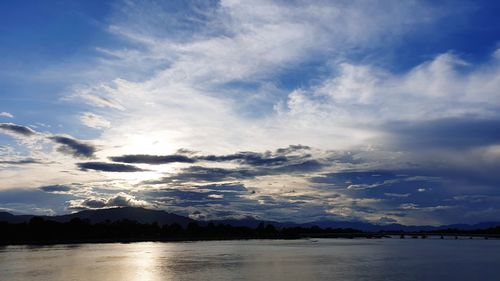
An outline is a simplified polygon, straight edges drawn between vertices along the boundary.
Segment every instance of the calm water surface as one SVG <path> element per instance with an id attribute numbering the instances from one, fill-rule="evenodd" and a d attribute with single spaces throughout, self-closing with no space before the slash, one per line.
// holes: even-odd
<path id="1" fill-rule="evenodd" d="M 378 240 L 319 239 L 286 241 L 280 240 L 217 241 L 177 243 L 154 243 L 58 245 L 52 246 L 14 246 L 0 247 L 0 280 L 97 280 L 101 281 L 116 280 L 262 280 L 270 281 L 283 280 L 487 280 L 500 280 L 500 240 L 440 240 L 386 239 Z"/>

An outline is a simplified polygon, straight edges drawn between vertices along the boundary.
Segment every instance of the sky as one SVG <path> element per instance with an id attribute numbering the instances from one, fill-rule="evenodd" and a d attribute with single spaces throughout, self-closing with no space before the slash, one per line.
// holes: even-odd
<path id="1" fill-rule="evenodd" d="M 236 0 L 206 1 L 61 1 L 0 1 L 0 210 L 21 214 L 63 214 L 89 209 L 131 206 L 159 209 L 203 220 L 252 217 L 269 220 L 304 222 L 320 220 L 362 221 L 381 224 L 433 225 L 495 221 L 500 217 L 500 24 L 498 1 L 366 1 Z"/>

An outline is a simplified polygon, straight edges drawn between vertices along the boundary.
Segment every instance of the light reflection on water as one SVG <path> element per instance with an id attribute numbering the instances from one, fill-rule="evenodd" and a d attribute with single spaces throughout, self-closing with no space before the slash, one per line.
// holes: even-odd
<path id="1" fill-rule="evenodd" d="M 148 280 L 342 280 L 500 280 L 500 240 L 411 240 L 387 239 L 377 240 L 319 239 L 314 241 L 308 240 L 294 240 L 290 241 L 276 240 L 214 241 L 179 243 L 153 243 L 58 245 L 50 246 L 14 246 L 0 247 L 0 280 Z"/>

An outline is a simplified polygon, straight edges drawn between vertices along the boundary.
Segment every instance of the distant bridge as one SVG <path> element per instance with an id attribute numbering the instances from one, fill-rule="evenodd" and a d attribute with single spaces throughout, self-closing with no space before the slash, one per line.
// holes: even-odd
<path id="1" fill-rule="evenodd" d="M 453 233 L 443 232 L 445 233 L 433 232 L 426 233 L 420 232 L 416 232 L 414 233 L 384 233 L 385 235 L 390 236 L 398 236 L 402 239 L 408 238 L 413 239 L 425 239 L 429 238 L 436 239 L 490 239 L 500 239 L 500 234 L 483 234 L 477 233 L 473 234 L 461 233 Z"/>
<path id="2" fill-rule="evenodd" d="M 477 233 L 473 234 L 460 233 L 436 232 L 407 232 L 403 233 L 391 232 L 375 232 L 373 233 L 367 232 L 363 233 L 306 233 L 301 235 L 302 238 L 366 238 L 370 239 L 385 238 L 414 239 L 449 239 L 447 240 L 456 239 L 477 239 L 500 239 L 500 234 L 481 234 Z"/>

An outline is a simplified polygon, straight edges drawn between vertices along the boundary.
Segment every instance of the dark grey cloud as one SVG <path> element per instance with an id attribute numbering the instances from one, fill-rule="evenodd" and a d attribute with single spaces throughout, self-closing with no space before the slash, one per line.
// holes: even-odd
<path id="1" fill-rule="evenodd" d="M 209 206 L 217 205 L 218 206 L 222 206 L 235 205 L 235 211 L 243 204 L 256 204 L 255 200 L 249 200 L 240 196 L 249 192 L 242 185 L 237 188 L 232 188 L 227 185 L 224 190 L 223 184 L 218 186 L 222 189 L 215 189 L 216 184 L 210 186 L 215 188 L 213 189 L 208 185 L 201 188 L 195 189 L 186 189 L 182 188 L 178 189 L 167 189 L 150 191 L 143 194 L 147 197 L 152 198 L 159 203 L 178 207 Z"/>
<path id="2" fill-rule="evenodd" d="M 21 136 L 28 137 L 32 136 L 37 134 L 37 132 L 32 129 L 28 127 L 15 124 L 11 123 L 0 123 L 0 129 L 1 129 L 8 132 L 16 134 Z"/>
<path id="3" fill-rule="evenodd" d="M 442 178 L 448 182 L 449 188 L 460 189 L 464 192 L 474 192 L 474 190 L 485 190 L 497 189 L 500 184 L 500 178 L 497 173 L 500 165 L 500 158 L 495 147 L 500 144 L 500 119 L 491 118 L 487 119 L 472 116 L 453 117 L 422 121 L 405 121 L 388 123 L 382 129 L 389 133 L 389 137 L 383 141 L 388 152 L 401 151 L 401 159 L 397 159 L 406 173 L 417 175 L 423 175 Z"/>
<path id="4" fill-rule="evenodd" d="M 92 170 L 110 172 L 135 172 L 148 171 L 132 165 L 120 164 L 113 163 L 99 162 L 84 162 L 82 163 L 77 163 L 77 165 L 80 169 L 85 171 L 88 170 Z"/>
<path id="5" fill-rule="evenodd" d="M 241 152 L 225 155 L 214 155 L 196 156 L 197 160 L 213 162 L 235 162 L 241 164 L 258 167 L 273 166 L 278 166 L 289 165 L 296 162 L 310 157 L 312 155 L 303 153 L 311 148 L 310 147 L 301 145 L 291 145 L 286 148 L 278 148 L 275 152 L 268 151 L 264 153 L 250 152 Z"/>
<path id="6" fill-rule="evenodd" d="M 417 149 L 446 148 L 461 149 L 469 147 L 497 144 L 500 144 L 500 120 L 494 119 L 478 119 L 477 118 L 447 118 L 429 121 L 409 122 L 397 122 L 388 124 L 384 128 L 395 136 L 390 142 L 398 146 L 411 149 Z"/>
<path id="7" fill-rule="evenodd" d="M 199 183 L 218 182 L 232 180 L 230 181 L 236 180 L 251 179 L 259 176 L 283 174 L 290 173 L 306 173 L 320 170 L 325 165 L 316 160 L 305 160 L 305 161 L 277 167 L 249 167 L 223 168 L 199 166 L 192 166 L 182 169 L 176 174 L 168 176 L 158 180 L 144 182 L 148 184 L 177 183 Z"/>
<path id="8" fill-rule="evenodd" d="M 276 150 L 276 153 L 279 154 L 287 154 L 299 151 L 310 150 L 311 148 L 312 147 L 298 144 L 300 145 L 289 145 L 289 147 L 285 148 L 280 148 Z"/>
<path id="9" fill-rule="evenodd" d="M 450 222 L 460 221 L 460 212 L 458 204 L 452 205 L 449 201 L 455 194 L 461 194 L 459 185 L 452 179 L 443 179 L 424 174 L 420 171 L 400 170 L 376 170 L 372 171 L 348 171 L 324 174 L 310 179 L 317 188 L 325 190 L 334 190 L 353 202 L 347 207 L 356 212 L 362 212 L 355 216 L 362 220 L 363 213 L 385 214 L 395 219 L 397 214 L 401 217 L 424 218 L 432 218 Z M 468 208 L 485 208 L 485 206 L 473 206 L 469 204 Z M 368 200 L 376 200 L 367 206 L 362 202 L 371 202 Z M 442 212 L 446 212 L 448 217 L 443 216 Z"/>
<path id="10" fill-rule="evenodd" d="M 116 162 L 158 164 L 178 162 L 189 163 L 200 163 L 196 165 L 181 169 L 178 173 L 164 177 L 160 179 L 144 182 L 147 184 L 154 184 L 173 183 L 177 184 L 188 183 L 194 184 L 201 183 L 221 182 L 221 181 L 249 179 L 259 176 L 289 173 L 305 173 L 314 172 L 320 170 L 327 164 L 315 159 L 309 154 L 303 153 L 311 147 L 300 145 L 292 145 L 287 148 L 280 148 L 274 152 L 268 151 L 264 153 L 250 152 L 240 152 L 232 154 L 222 155 L 198 155 L 194 152 L 189 151 L 185 154 L 163 155 L 165 156 L 151 155 L 127 155 L 112 157 L 109 158 Z M 206 162 L 224 163 L 229 162 L 240 166 L 232 168 L 208 167 L 202 165 Z"/>
<path id="11" fill-rule="evenodd" d="M 96 149 L 93 145 L 86 143 L 68 136 L 62 136 L 47 134 L 43 136 L 61 146 L 57 149 L 59 152 L 81 158 L 90 158 L 94 156 Z M 11 123 L 0 123 L 0 130 L 2 130 L 14 134 L 25 137 L 31 137 L 39 133 L 28 127 L 15 124 Z"/>
<path id="12" fill-rule="evenodd" d="M 41 190 L 47 192 L 67 192 L 72 190 L 73 189 L 69 186 L 65 185 L 52 185 L 48 186 L 43 186 L 38 188 Z"/>
<path id="13" fill-rule="evenodd" d="M 159 180 L 145 182 L 150 184 L 173 183 L 198 182 L 200 183 L 205 182 L 216 182 L 228 180 L 236 180 L 241 179 L 252 178 L 256 176 L 258 172 L 248 169 L 237 169 L 215 168 L 199 166 L 192 166 L 183 169 L 177 174 L 171 176 L 165 177 Z"/>
<path id="14" fill-rule="evenodd" d="M 94 146 L 66 136 L 52 136 L 48 138 L 61 146 L 58 149 L 59 152 L 81 158 L 92 158 L 96 150 Z"/>
<path id="15" fill-rule="evenodd" d="M 194 163 L 196 160 L 184 155 L 179 155 L 176 154 L 172 155 L 166 155 L 162 156 L 158 155 L 125 155 L 121 156 L 109 157 L 110 160 L 115 162 L 130 163 L 158 164 L 179 163 Z"/>
<path id="16" fill-rule="evenodd" d="M 447 196 L 447 191 L 443 189 L 444 179 L 423 174 L 414 174 L 414 171 L 402 170 L 393 171 L 375 170 L 373 171 L 344 171 L 332 173 L 326 173 L 311 178 L 308 180 L 322 189 L 334 190 L 342 193 L 354 198 L 366 198 L 389 199 L 394 201 L 419 200 L 423 200 L 429 202 L 437 200 L 441 200 Z M 422 189 L 428 190 L 432 190 L 432 198 L 427 194 L 423 194 Z"/>
<path id="17" fill-rule="evenodd" d="M 276 166 L 285 165 L 298 160 L 310 157 L 310 154 L 297 154 L 297 152 L 302 152 L 310 149 L 310 147 L 301 145 L 291 145 L 286 148 L 280 148 L 273 152 L 268 151 L 264 153 L 250 152 L 247 151 L 224 155 L 197 155 L 193 152 L 188 150 L 180 149 L 177 154 L 169 155 L 126 155 L 110 157 L 109 159 L 115 162 L 130 163 L 158 164 L 179 163 L 212 162 L 232 162 L 245 165 L 254 166 Z M 291 153 L 296 153 L 293 155 L 288 155 Z"/>
<path id="18" fill-rule="evenodd" d="M 265 154 L 252 152 L 238 152 L 240 153 L 219 156 L 213 155 L 199 156 L 195 158 L 198 160 L 213 162 L 229 162 L 233 161 L 241 164 L 245 164 L 253 166 L 266 166 L 281 165 L 286 163 L 290 160 L 284 156 L 274 156 L 269 154 Z"/>

